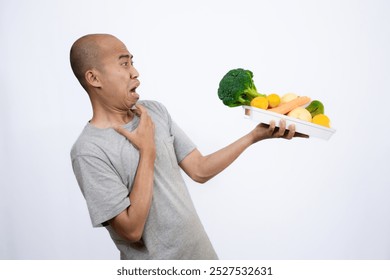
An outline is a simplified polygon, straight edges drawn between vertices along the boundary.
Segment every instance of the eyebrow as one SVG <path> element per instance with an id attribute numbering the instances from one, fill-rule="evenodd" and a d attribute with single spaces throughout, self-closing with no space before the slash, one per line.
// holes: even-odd
<path id="1" fill-rule="evenodd" d="M 119 60 L 123 58 L 132 59 L 133 57 L 133 55 L 125 54 L 121 55 L 120 55 L 118 59 L 119 59 Z"/>

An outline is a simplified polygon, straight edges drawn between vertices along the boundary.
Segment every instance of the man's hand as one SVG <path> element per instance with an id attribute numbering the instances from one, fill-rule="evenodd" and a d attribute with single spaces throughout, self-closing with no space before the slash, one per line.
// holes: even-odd
<path id="1" fill-rule="evenodd" d="M 121 126 L 114 127 L 116 131 L 126 137 L 140 152 L 142 154 L 147 152 L 155 156 L 155 147 L 154 134 L 155 128 L 154 124 L 145 107 L 137 104 L 136 107 L 133 111 L 136 115 L 140 117 L 140 121 L 138 126 L 135 130 L 131 131 L 131 132 L 125 129 Z"/>
<path id="2" fill-rule="evenodd" d="M 310 136 L 296 132 L 295 131 L 295 126 L 296 125 L 292 124 L 287 128 L 286 127 L 286 122 L 283 118 L 279 123 L 279 127 L 276 127 L 276 125 L 275 121 L 271 121 L 269 125 L 262 123 L 261 123 L 255 127 L 255 128 L 251 133 L 251 134 L 253 138 L 253 143 L 255 143 L 261 140 L 273 138 L 278 138 L 291 139 L 294 137 L 300 137 L 307 138 Z"/>

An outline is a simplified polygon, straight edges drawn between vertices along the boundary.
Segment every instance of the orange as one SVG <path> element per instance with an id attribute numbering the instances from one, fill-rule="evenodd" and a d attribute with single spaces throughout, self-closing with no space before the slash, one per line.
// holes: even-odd
<path id="1" fill-rule="evenodd" d="M 267 109 L 268 107 L 268 101 L 266 97 L 262 96 L 258 96 L 253 99 L 252 100 L 250 104 L 253 108 L 254 107 L 262 109 Z"/>
<path id="2" fill-rule="evenodd" d="M 269 102 L 269 107 L 273 108 L 278 106 L 280 104 L 281 100 L 280 96 L 278 94 L 272 93 L 267 96 L 268 104 Z"/>
<path id="3" fill-rule="evenodd" d="M 324 126 L 330 128 L 330 120 L 326 115 L 322 114 L 318 114 L 313 117 L 312 122 L 313 123 Z"/>

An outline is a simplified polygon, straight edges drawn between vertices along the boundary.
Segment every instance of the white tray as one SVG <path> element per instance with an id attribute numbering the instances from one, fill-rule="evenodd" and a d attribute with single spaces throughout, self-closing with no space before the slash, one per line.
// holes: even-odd
<path id="1" fill-rule="evenodd" d="M 335 133 L 336 130 L 332 128 L 328 128 L 323 126 L 312 123 L 295 118 L 290 117 L 286 115 L 282 115 L 274 112 L 253 107 L 249 106 L 243 106 L 245 113 L 245 117 L 254 121 L 263 123 L 268 124 L 271 120 L 275 121 L 277 126 L 281 119 L 285 119 L 287 128 L 291 124 L 295 124 L 296 132 L 302 133 L 311 136 L 309 137 L 314 137 L 326 140 L 329 140 L 331 136 Z"/>

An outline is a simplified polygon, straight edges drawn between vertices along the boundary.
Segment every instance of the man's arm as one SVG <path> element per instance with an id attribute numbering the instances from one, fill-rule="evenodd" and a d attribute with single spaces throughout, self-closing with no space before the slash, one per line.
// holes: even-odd
<path id="1" fill-rule="evenodd" d="M 295 126 L 293 125 L 286 129 L 286 124 L 284 120 L 279 123 L 279 128 L 276 128 L 275 122 L 271 121 L 270 125 L 260 124 L 256 126 L 256 128 L 246 135 L 229 145 L 209 155 L 204 156 L 196 149 L 183 159 L 180 164 L 181 168 L 195 181 L 200 183 L 204 183 L 222 171 L 227 167 L 243 153 L 243 151 L 253 144 L 261 140 L 272 138 L 280 138 L 291 139 L 295 136 L 306 137 L 303 135 L 295 133 Z"/>
<path id="2" fill-rule="evenodd" d="M 141 106 L 137 106 L 140 112 L 140 122 L 138 127 L 134 131 L 130 132 L 121 127 L 116 128 L 117 132 L 123 135 L 139 150 L 140 158 L 131 193 L 130 193 L 129 197 L 131 204 L 128 208 L 109 221 L 109 223 L 117 234 L 132 242 L 136 242 L 141 239 L 146 221 L 150 210 L 153 193 L 154 163 L 156 156 L 154 137 L 154 125 L 146 110 Z"/>

